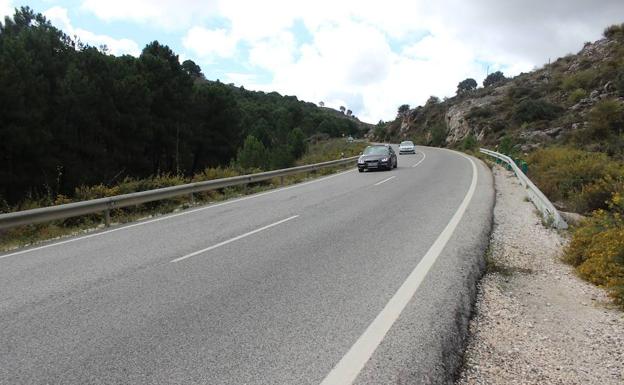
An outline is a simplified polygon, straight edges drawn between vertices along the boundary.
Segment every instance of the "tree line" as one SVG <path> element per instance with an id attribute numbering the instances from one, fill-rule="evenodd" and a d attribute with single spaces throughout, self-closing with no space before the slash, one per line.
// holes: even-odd
<path id="1" fill-rule="evenodd" d="M 251 91 L 214 81 L 206 80 L 199 66 L 190 60 L 180 63 L 178 57 L 170 48 L 155 41 L 145 47 L 139 57 L 109 55 L 105 48 L 88 46 L 56 29 L 44 16 L 25 6 L 0 23 L 0 202 L 16 203 L 29 195 L 34 196 L 63 194 L 71 196 L 75 188 L 82 185 L 112 184 L 128 176 L 138 178 L 165 173 L 191 175 L 209 167 L 233 165 L 250 168 L 288 167 L 305 151 L 305 138 L 319 132 L 334 136 L 358 133 L 357 124 L 291 96 Z M 263 156 L 256 163 L 246 160 L 244 143 L 259 147 Z"/>

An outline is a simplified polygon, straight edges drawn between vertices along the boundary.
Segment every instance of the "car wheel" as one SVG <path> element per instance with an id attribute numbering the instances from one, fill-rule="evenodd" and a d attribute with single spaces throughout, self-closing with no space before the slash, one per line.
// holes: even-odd
<path id="1" fill-rule="evenodd" d="M 358 170 L 360 173 L 364 171 L 363 169 L 358 169 Z"/>
<path id="2" fill-rule="evenodd" d="M 394 168 L 397 168 L 398 166 L 398 161 L 399 160 L 395 161 L 394 166 Z"/>

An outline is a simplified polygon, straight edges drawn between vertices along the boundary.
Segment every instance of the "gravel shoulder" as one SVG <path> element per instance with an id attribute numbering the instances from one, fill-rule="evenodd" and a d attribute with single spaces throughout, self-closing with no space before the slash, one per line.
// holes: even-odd
<path id="1" fill-rule="evenodd" d="M 470 327 L 470 339 L 465 355 L 465 364 L 456 384 L 624 384 L 624 312 L 614 308 L 603 290 L 583 281 L 575 275 L 574 270 L 559 259 L 567 238 L 555 230 L 544 227 L 532 204 L 526 200 L 524 190 L 512 173 L 497 166 L 493 170 L 496 189 L 496 204 L 494 210 L 494 225 L 488 258 L 488 271 L 478 285 L 477 301 Z"/>

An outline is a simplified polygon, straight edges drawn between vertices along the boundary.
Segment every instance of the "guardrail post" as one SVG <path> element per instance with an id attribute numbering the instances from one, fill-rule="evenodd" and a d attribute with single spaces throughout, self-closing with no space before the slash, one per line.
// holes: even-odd
<path id="1" fill-rule="evenodd" d="M 106 209 L 104 212 L 104 217 L 105 227 L 110 227 L 111 223 L 110 213 L 110 209 Z"/>
<path id="2" fill-rule="evenodd" d="M 280 185 L 283 186 L 284 184 L 284 176 L 280 176 Z"/>
<path id="3" fill-rule="evenodd" d="M 193 205 L 195 203 L 194 194 L 195 193 L 190 193 L 189 196 L 189 200 L 191 205 Z"/>

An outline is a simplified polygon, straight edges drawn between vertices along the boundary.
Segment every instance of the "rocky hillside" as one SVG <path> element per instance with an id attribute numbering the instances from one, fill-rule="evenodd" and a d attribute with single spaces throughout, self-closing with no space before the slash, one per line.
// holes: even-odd
<path id="1" fill-rule="evenodd" d="M 379 139 L 411 139 L 419 143 L 438 146 L 460 147 L 466 141 L 492 147 L 498 146 L 524 152 L 552 143 L 573 145 L 592 151 L 602 151 L 619 158 L 623 156 L 624 97 L 624 25 L 610 27 L 605 30 L 604 38 L 593 43 L 586 43 L 577 54 L 565 56 L 530 73 L 524 73 L 510 79 L 503 78 L 485 87 L 459 91 L 457 96 L 440 101 L 437 97 L 431 97 L 424 106 L 419 106 L 399 114 L 395 120 L 369 133 Z"/>

